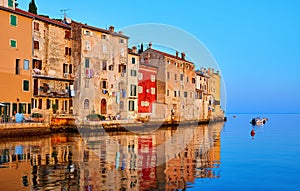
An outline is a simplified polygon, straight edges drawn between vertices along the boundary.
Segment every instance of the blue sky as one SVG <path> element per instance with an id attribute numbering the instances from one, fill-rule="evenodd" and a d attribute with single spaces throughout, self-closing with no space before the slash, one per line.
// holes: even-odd
<path id="1" fill-rule="evenodd" d="M 48 15 L 52 18 L 62 18 L 61 9 L 68 9 L 67 14 L 70 18 L 90 25 L 105 28 L 114 25 L 118 29 L 137 24 L 150 23 L 157 23 L 175 26 L 192 34 L 206 46 L 212 54 L 220 67 L 225 82 L 227 102 L 226 112 L 231 113 L 243 112 L 272 113 L 300 113 L 300 88 L 298 76 L 300 55 L 300 27 L 299 23 L 300 13 L 300 1 L 294 0 L 284 1 L 275 0 L 271 1 L 263 0 L 205 0 L 195 1 L 188 0 L 179 2 L 166 0 L 138 1 L 114 1 L 92 0 L 88 1 L 64 0 L 56 0 L 48 1 L 36 0 L 39 14 Z M 19 8 L 27 10 L 29 0 L 18 0 Z"/>

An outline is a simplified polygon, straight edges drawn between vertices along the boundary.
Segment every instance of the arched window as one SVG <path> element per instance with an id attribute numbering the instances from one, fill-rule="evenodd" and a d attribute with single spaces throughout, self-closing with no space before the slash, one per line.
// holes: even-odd
<path id="1" fill-rule="evenodd" d="M 86 99 L 84 101 L 84 109 L 89 109 L 89 101 L 90 100 Z"/>

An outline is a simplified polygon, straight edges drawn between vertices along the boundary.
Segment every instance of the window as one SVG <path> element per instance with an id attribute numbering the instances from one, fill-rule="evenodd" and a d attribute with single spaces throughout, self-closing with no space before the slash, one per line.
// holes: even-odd
<path id="1" fill-rule="evenodd" d="M 139 80 L 142 80 L 143 78 L 143 73 L 139 73 Z"/>
<path id="2" fill-rule="evenodd" d="M 130 94 L 132 96 L 136 96 L 137 95 L 136 92 L 136 87 L 138 86 L 134 85 L 131 85 L 131 89 Z"/>
<path id="3" fill-rule="evenodd" d="M 23 91 L 29 91 L 29 80 L 23 80 Z"/>
<path id="4" fill-rule="evenodd" d="M 14 7 L 14 5 L 13 0 L 8 0 L 8 6 L 10 7 Z"/>
<path id="5" fill-rule="evenodd" d="M 85 41 L 85 50 L 91 50 L 91 43 L 89 41 Z"/>
<path id="6" fill-rule="evenodd" d="M 19 112 L 25 114 L 26 112 L 26 105 L 28 104 L 24 103 L 20 103 L 19 106 Z"/>
<path id="7" fill-rule="evenodd" d="M 167 90 L 167 96 L 169 96 L 169 90 Z"/>
<path id="8" fill-rule="evenodd" d="M 155 88 L 152 87 L 151 90 L 151 94 L 155 95 Z"/>
<path id="9" fill-rule="evenodd" d="M 89 68 L 90 67 L 89 64 L 90 66 L 90 62 L 89 58 L 85 58 L 85 68 Z"/>
<path id="10" fill-rule="evenodd" d="M 18 47 L 17 46 L 17 41 L 12 39 L 10 41 L 10 46 L 14 48 Z"/>
<path id="11" fill-rule="evenodd" d="M 131 70 L 131 76 L 137 76 L 137 71 L 135 70 Z"/>
<path id="12" fill-rule="evenodd" d="M 126 73 L 126 65 L 122 64 L 120 64 L 119 67 L 119 73 Z"/>
<path id="13" fill-rule="evenodd" d="M 195 78 L 192 78 L 192 83 L 195 84 Z"/>
<path id="14" fill-rule="evenodd" d="M 31 114 L 31 105 L 32 104 L 28 103 L 28 112 L 26 113 Z"/>
<path id="15" fill-rule="evenodd" d="M 34 41 L 34 49 L 39 49 L 39 41 Z"/>
<path id="16" fill-rule="evenodd" d="M 38 102 L 38 109 L 42 109 L 43 104 L 43 100 L 41 99 L 39 99 Z"/>
<path id="17" fill-rule="evenodd" d="M 71 32 L 69 31 L 65 31 L 65 39 L 70 39 L 71 35 Z"/>
<path id="18" fill-rule="evenodd" d="M 102 70 L 105 70 L 106 72 L 107 68 L 107 63 L 108 62 L 104 61 L 102 63 Z"/>
<path id="19" fill-rule="evenodd" d="M 155 75 L 151 75 L 151 82 L 155 82 Z"/>
<path id="20" fill-rule="evenodd" d="M 107 87 L 107 82 L 108 81 L 105 80 L 101 81 L 101 85 L 103 89 L 106 89 Z"/>
<path id="21" fill-rule="evenodd" d="M 10 15 L 10 25 L 15 26 L 17 26 L 17 17 L 14 15 Z"/>
<path id="22" fill-rule="evenodd" d="M 178 91 L 174 90 L 174 97 L 177 97 L 177 92 Z"/>
<path id="23" fill-rule="evenodd" d="M 124 43 L 124 39 L 120 38 L 120 42 L 119 40 L 120 44 L 122 44 Z"/>
<path id="24" fill-rule="evenodd" d="M 134 108 L 134 104 L 135 106 L 134 101 L 129 101 L 129 111 L 134 111 L 135 107 Z"/>
<path id="25" fill-rule="evenodd" d="M 143 93 L 143 87 L 142 86 L 138 86 L 138 93 Z"/>
<path id="26" fill-rule="evenodd" d="M 180 97 L 180 91 L 178 91 L 178 97 Z"/>
<path id="27" fill-rule="evenodd" d="M 29 70 L 29 60 L 24 60 L 23 63 L 23 69 L 25 70 Z"/>
<path id="28" fill-rule="evenodd" d="M 72 69 L 73 71 L 72 65 L 71 63 L 69 66 L 69 74 L 72 74 Z"/>
<path id="29" fill-rule="evenodd" d="M 85 88 L 89 88 L 89 79 L 85 79 Z"/>
<path id="30" fill-rule="evenodd" d="M 16 59 L 16 65 L 15 70 L 15 74 L 18 75 L 20 74 L 19 63 L 20 60 L 18 59 Z"/>
<path id="31" fill-rule="evenodd" d="M 84 109 L 89 109 L 89 101 L 90 100 L 86 99 L 84 101 Z"/>
<path id="32" fill-rule="evenodd" d="M 67 47 L 65 47 L 65 55 L 71 55 L 71 48 Z"/>
<path id="33" fill-rule="evenodd" d="M 35 31 L 39 31 L 39 23 L 38 22 L 34 22 L 34 29 Z"/>
<path id="34" fill-rule="evenodd" d="M 51 107 L 51 102 L 48 98 L 46 101 L 46 109 L 50 109 Z"/>
<path id="35" fill-rule="evenodd" d="M 114 69 L 114 66 L 113 65 L 109 65 L 108 69 L 111 71 L 115 70 Z"/>
<path id="36" fill-rule="evenodd" d="M 68 73 L 68 67 L 69 69 L 68 64 L 63 64 L 63 71 L 64 75 L 66 73 Z"/>
<path id="37" fill-rule="evenodd" d="M 102 35 L 101 37 L 103 40 L 106 39 L 106 35 Z"/>
<path id="38" fill-rule="evenodd" d="M 184 95 L 185 99 L 188 95 L 188 94 L 185 90 Z"/>
<path id="39" fill-rule="evenodd" d="M 171 73 L 167 72 L 167 79 L 170 79 L 170 74 Z"/>
<path id="40" fill-rule="evenodd" d="M 177 80 L 177 74 L 174 74 L 174 80 Z"/>
<path id="41" fill-rule="evenodd" d="M 183 81 L 184 75 L 182 74 L 180 74 L 180 80 Z"/>
<path id="42" fill-rule="evenodd" d="M 135 64 L 136 59 L 133 57 L 132 58 L 132 64 Z"/>
<path id="43" fill-rule="evenodd" d="M 187 76 L 186 81 L 188 84 L 189 80 L 189 77 Z"/>
<path id="44" fill-rule="evenodd" d="M 32 64 L 33 69 L 37 69 L 42 70 L 42 61 L 34 59 L 33 60 L 33 66 Z"/>

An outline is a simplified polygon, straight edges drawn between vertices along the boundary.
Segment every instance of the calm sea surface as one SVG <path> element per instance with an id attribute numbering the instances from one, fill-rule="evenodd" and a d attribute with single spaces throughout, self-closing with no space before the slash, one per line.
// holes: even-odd
<path id="1" fill-rule="evenodd" d="M 0 190 L 85 190 L 89 191 L 104 190 L 250 190 L 300 190 L 300 140 L 299 136 L 300 130 L 300 115 L 249 115 L 243 114 L 235 117 L 229 114 L 227 123 L 218 123 L 193 127 L 172 127 L 144 132 L 110 133 L 103 131 L 98 133 L 66 134 L 53 134 L 48 136 L 0 138 Z M 253 127 L 249 122 L 251 118 L 259 116 L 270 118 L 264 126 Z M 250 136 L 251 130 L 255 130 L 255 136 Z"/>

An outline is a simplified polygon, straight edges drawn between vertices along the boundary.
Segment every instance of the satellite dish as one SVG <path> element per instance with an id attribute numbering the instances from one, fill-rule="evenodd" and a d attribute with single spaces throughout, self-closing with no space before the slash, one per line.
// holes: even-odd
<path id="1" fill-rule="evenodd" d="M 71 24 L 72 22 L 73 21 L 69 18 L 66 18 L 66 22 L 67 24 Z"/>

